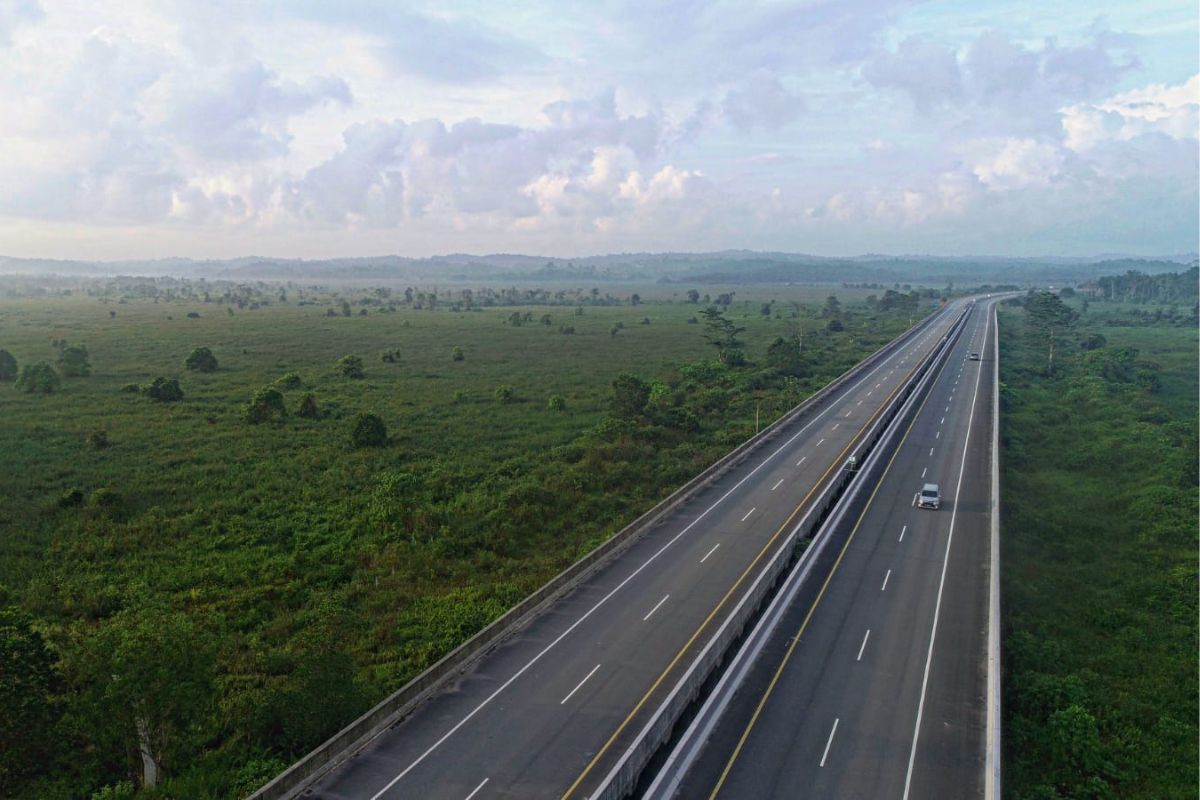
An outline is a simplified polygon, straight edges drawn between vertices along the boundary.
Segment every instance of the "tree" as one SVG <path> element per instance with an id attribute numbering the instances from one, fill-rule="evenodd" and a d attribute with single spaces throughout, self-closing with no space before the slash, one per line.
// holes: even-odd
<path id="1" fill-rule="evenodd" d="M 347 300 L 342 300 L 341 305 L 341 312 L 343 317 L 348 317 L 352 316 L 351 306 Z"/>
<path id="2" fill-rule="evenodd" d="M 287 413 L 282 393 L 273 387 L 264 387 L 255 392 L 245 410 L 245 416 L 248 423 L 255 424 L 286 417 Z"/>
<path id="3" fill-rule="evenodd" d="M 217 370 L 218 363 L 210 348 L 206 347 L 200 347 L 194 349 L 184 362 L 187 369 L 202 372 L 212 372 Z"/>
<path id="4" fill-rule="evenodd" d="M 841 321 L 837 319 L 831 319 L 826 326 L 829 332 L 840 332 L 844 331 L 844 327 Z"/>
<path id="5" fill-rule="evenodd" d="M 461 347 L 455 346 L 452 350 L 451 356 L 453 362 L 460 362 L 464 360 L 465 356 L 464 352 Z"/>
<path id="6" fill-rule="evenodd" d="M 58 712 L 54 697 L 58 694 L 59 677 L 54 668 L 54 659 L 41 636 L 32 626 L 32 619 L 15 607 L 0 608 L 0 706 L 4 711 L 0 716 L 0 786 L 14 787 L 17 779 L 44 766 L 54 750 L 55 728 Z"/>
<path id="7" fill-rule="evenodd" d="M 797 333 L 788 338 L 778 337 L 767 349 L 766 360 L 768 365 L 787 375 L 795 377 L 805 377 L 808 373 L 802 362 L 802 340 Z"/>
<path id="8" fill-rule="evenodd" d="M 214 706 L 215 651 L 208 636 L 185 615 L 160 606 L 139 604 L 118 612 L 87 641 L 74 667 L 90 743 L 108 757 L 119 756 L 129 765 L 138 764 L 137 774 L 143 787 L 154 787 L 164 773 L 202 742 L 203 726 Z"/>
<path id="9" fill-rule="evenodd" d="M 15 385 L 18 390 L 32 394 L 50 394 L 58 390 L 61 386 L 61 379 L 55 370 L 45 360 L 23 367 Z"/>
<path id="10" fill-rule="evenodd" d="M 64 343 L 60 350 L 58 363 L 64 376 L 89 376 L 91 367 L 87 349 L 82 345 L 68 345 Z"/>
<path id="11" fill-rule="evenodd" d="M 341 358 L 338 363 L 338 371 L 344 377 L 355 379 L 361 379 L 365 378 L 362 359 L 359 356 L 347 355 Z"/>
<path id="12" fill-rule="evenodd" d="M 824 316 L 835 317 L 839 315 L 841 311 L 841 306 L 840 302 L 836 296 L 832 295 L 827 297 L 825 305 L 822 312 Z"/>
<path id="13" fill-rule="evenodd" d="M 375 447 L 381 447 L 386 445 L 388 440 L 387 430 L 384 422 L 378 415 L 367 413 L 359 413 L 352 421 L 350 437 L 352 446 L 356 448 Z"/>
<path id="14" fill-rule="evenodd" d="M 18 374 L 18 365 L 16 359 L 9 351 L 0 349 L 0 381 L 14 381 Z"/>
<path id="15" fill-rule="evenodd" d="M 736 336 L 745 331 L 744 327 L 735 326 L 733 322 L 725 318 L 720 310 L 713 305 L 699 312 L 704 319 L 705 337 L 709 344 L 717 348 L 719 361 L 726 366 L 737 366 L 744 362 L 744 344 Z"/>
<path id="16" fill-rule="evenodd" d="M 158 402 L 174 402 L 183 399 L 183 394 L 178 380 L 173 378 L 169 379 L 159 376 L 153 380 L 151 384 L 142 387 L 143 394 Z"/>
<path id="17" fill-rule="evenodd" d="M 1046 375 L 1053 375 L 1056 346 L 1067 332 L 1073 327 L 1078 317 L 1076 312 L 1064 304 L 1058 296 L 1046 291 L 1031 292 L 1025 299 L 1026 325 L 1029 336 L 1037 344 L 1045 348 L 1047 353 Z"/>
<path id="18" fill-rule="evenodd" d="M 516 401 L 515 388 L 510 385 L 502 385 L 497 387 L 494 393 L 495 399 L 502 403 L 512 403 Z"/>
<path id="19" fill-rule="evenodd" d="M 620 373 L 612 382 L 613 394 L 611 400 L 611 407 L 613 415 L 618 418 L 630 420 L 639 418 L 643 415 L 651 394 L 651 386 L 636 376 L 629 373 Z"/>
<path id="20" fill-rule="evenodd" d="M 566 409 L 566 403 L 564 398 L 560 395 L 555 394 L 548 397 L 547 407 L 549 410 L 562 411 Z"/>
<path id="21" fill-rule="evenodd" d="M 694 289 L 689 289 L 686 294 L 688 303 L 693 304 L 697 304 L 699 300 L 700 296 L 699 292 Z"/>
<path id="22" fill-rule="evenodd" d="M 300 418 L 314 419 L 319 417 L 319 410 L 314 396 L 310 393 L 304 396 L 300 402 L 296 413 Z"/>
<path id="23" fill-rule="evenodd" d="M 630 299 L 631 305 L 636 306 L 640 304 L 641 300 L 639 293 L 632 293 Z"/>

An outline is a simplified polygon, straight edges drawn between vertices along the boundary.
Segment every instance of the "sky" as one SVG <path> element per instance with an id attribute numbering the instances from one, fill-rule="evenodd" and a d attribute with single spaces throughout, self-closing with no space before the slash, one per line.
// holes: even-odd
<path id="1" fill-rule="evenodd" d="M 1200 13 L 1194 2 L 815 0 L 784 2 L 676 0 L 541 0 L 438 2 L 189 0 L 0 0 L 0 254 L 24 257 L 106 259 L 365 256 L 508 252 L 562 257 L 635 251 L 778 250 L 828 255 L 869 253 L 1007 256 L 1189 253 L 1198 249 L 1198 134 Z"/>

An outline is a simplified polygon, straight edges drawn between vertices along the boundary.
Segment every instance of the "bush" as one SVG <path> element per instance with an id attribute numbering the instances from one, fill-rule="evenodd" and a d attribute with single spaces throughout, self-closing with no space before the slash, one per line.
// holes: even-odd
<path id="1" fill-rule="evenodd" d="M 61 348 L 58 363 L 64 376 L 89 376 L 91 367 L 88 352 L 85 346 L 79 345 L 68 345 L 64 343 Z"/>
<path id="2" fill-rule="evenodd" d="M 360 413 L 353 420 L 351 430 L 351 442 L 354 448 L 375 447 L 386 446 L 388 437 L 386 427 L 383 421 L 378 415 L 367 413 Z"/>
<path id="3" fill-rule="evenodd" d="M 555 394 L 548 397 L 547 407 L 549 410 L 562 411 L 566 409 L 565 399 L 560 395 Z"/>
<path id="4" fill-rule="evenodd" d="M 304 385 L 300 375 L 295 372 L 290 372 L 281 377 L 276 383 L 283 389 L 294 389 Z"/>
<path id="5" fill-rule="evenodd" d="M 362 359 L 359 356 L 347 355 L 341 358 L 338 363 L 338 371 L 344 377 L 355 379 L 361 379 L 365 378 Z"/>
<path id="6" fill-rule="evenodd" d="M 113 509 L 118 507 L 123 504 L 124 499 L 121 494 L 113 489 L 106 487 L 102 487 L 94 490 L 89 499 L 89 504 L 91 507 L 104 509 Z"/>
<path id="7" fill-rule="evenodd" d="M 400 359 L 401 351 L 394 349 L 384 351 L 381 355 L 381 361 L 388 363 L 397 363 Z"/>
<path id="8" fill-rule="evenodd" d="M 16 388 L 26 393 L 37 394 L 50 394 L 61 388 L 61 380 L 57 372 L 45 360 L 22 368 L 20 376 L 15 384 Z"/>
<path id="9" fill-rule="evenodd" d="M 206 347 L 201 347 L 193 350 L 184 362 L 187 369 L 202 372 L 212 372 L 216 370 L 218 366 L 217 360 L 210 349 Z"/>
<path id="10" fill-rule="evenodd" d="M 64 492 L 58 500 L 59 507 L 64 508 L 77 507 L 82 505 L 84 500 L 84 493 L 79 487 L 72 487 Z"/>
<path id="11" fill-rule="evenodd" d="M 178 380 L 173 378 L 169 379 L 159 376 L 150 384 L 142 388 L 143 394 L 158 402 L 174 402 L 183 399 L 183 394 Z"/>
<path id="12" fill-rule="evenodd" d="M 119 392 L 136 394 L 141 392 L 142 388 L 138 383 L 126 383 L 121 388 Z"/>
<path id="13" fill-rule="evenodd" d="M 10 381 L 15 379 L 18 374 L 18 367 L 16 359 L 9 351 L 0 349 L 0 381 Z"/>
<path id="14" fill-rule="evenodd" d="M 301 400 L 296 413 L 300 418 L 314 419 L 319 417 L 319 410 L 313 394 L 309 393 L 304 396 Z"/>
<path id="15" fill-rule="evenodd" d="M 464 352 L 461 347 L 455 346 L 452 350 L 451 357 L 453 362 L 460 362 L 464 360 L 465 356 Z"/>
<path id="16" fill-rule="evenodd" d="M 496 400 L 502 403 L 512 403 L 516 401 L 515 388 L 510 385 L 501 385 L 495 389 L 494 396 Z"/>
<path id="17" fill-rule="evenodd" d="M 271 387 L 265 387 L 255 392 L 245 410 L 245 416 L 248 423 L 255 424 L 265 422 L 274 418 L 283 419 L 287 414 L 282 393 Z"/>
<path id="18" fill-rule="evenodd" d="M 106 430 L 96 430 L 88 434 L 86 441 L 87 445 L 95 449 L 104 449 L 108 447 L 110 443 L 107 434 Z"/>
<path id="19" fill-rule="evenodd" d="M 186 314 L 187 318 L 194 319 L 199 319 L 201 315 L 197 312 L 192 311 Z"/>

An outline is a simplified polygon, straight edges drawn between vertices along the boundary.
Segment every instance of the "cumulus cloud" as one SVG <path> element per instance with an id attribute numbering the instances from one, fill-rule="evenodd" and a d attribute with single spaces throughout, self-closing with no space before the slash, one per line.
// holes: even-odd
<path id="1" fill-rule="evenodd" d="M 1200 74 L 1180 85 L 1174 86 L 1155 84 L 1115 95 L 1109 99 L 1096 103 L 1080 103 L 1067 106 L 1061 110 L 1066 145 L 1076 151 L 1085 152 L 1103 143 L 1115 140 L 1126 141 L 1142 135 L 1156 133 L 1175 139 L 1197 139 L 1200 126 Z"/>
<path id="2" fill-rule="evenodd" d="M 962 79 L 956 54 L 954 50 L 919 37 L 908 37 L 900 43 L 895 53 L 882 52 L 866 65 L 863 71 L 864 77 L 875 86 L 899 90 L 909 95 L 917 109 L 924 112 L 942 104 L 955 102 L 963 96 Z"/>
<path id="3" fill-rule="evenodd" d="M 777 76 L 769 73 L 759 72 L 726 93 L 722 105 L 722 114 L 736 127 L 745 131 L 759 127 L 777 129 L 794 120 L 803 112 L 805 105 L 803 98 L 798 92 L 788 90 Z"/>
<path id="4" fill-rule="evenodd" d="M 1058 177 L 1065 163 L 1064 155 L 1056 145 L 1027 138 L 1012 138 L 996 142 L 976 143 L 976 148 L 981 147 L 985 151 L 972 168 L 973 174 L 990 189 L 1002 190 L 1033 186 L 1048 186 Z"/>

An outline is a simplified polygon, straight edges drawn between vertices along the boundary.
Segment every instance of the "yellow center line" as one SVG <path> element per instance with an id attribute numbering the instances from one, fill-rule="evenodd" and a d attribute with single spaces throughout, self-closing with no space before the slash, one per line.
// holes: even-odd
<path id="1" fill-rule="evenodd" d="M 926 404 L 933 393 L 932 388 L 919 406 L 894 453 L 889 460 L 881 478 L 874 488 L 815 599 L 805 616 L 797 632 L 786 651 L 781 662 L 764 692 L 712 791 L 709 796 L 709 800 L 715 800 L 744 747 L 766 704 L 802 637 L 860 526 L 893 464 Z M 938 371 L 938 376 L 934 378 L 934 384 L 939 379 L 950 359 L 946 359 Z"/>
<path id="2" fill-rule="evenodd" d="M 914 365 L 904 380 L 900 381 L 888 397 L 857 432 L 850 442 L 834 460 L 781 526 L 771 537 L 722 598 L 674 657 L 663 671 L 562 796 L 562 800 L 566 800 L 574 793 L 652 696 L 705 629 L 716 616 L 763 557 L 771 548 L 833 471 L 841 465 L 844 455 L 853 448 L 908 380 L 916 371 L 919 365 Z"/>

